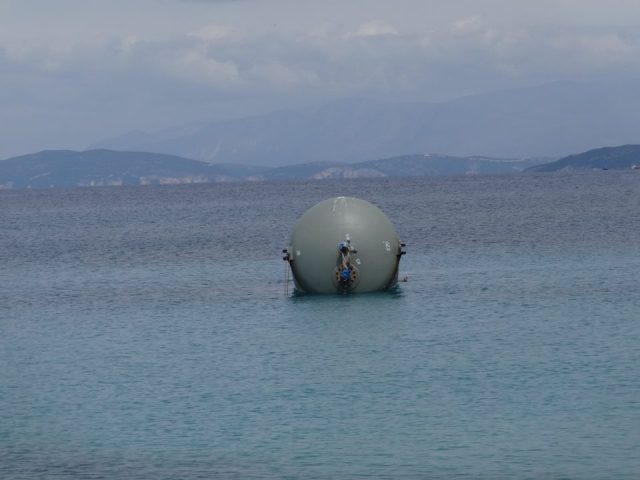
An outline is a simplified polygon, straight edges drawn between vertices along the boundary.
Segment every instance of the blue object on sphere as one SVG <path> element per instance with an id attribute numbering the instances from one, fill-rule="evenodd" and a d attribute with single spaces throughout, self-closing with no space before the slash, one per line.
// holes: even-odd
<path id="1" fill-rule="evenodd" d="M 350 272 L 348 268 L 344 268 L 341 273 L 341 276 L 343 281 L 347 281 L 348 280 L 350 276 Z"/>

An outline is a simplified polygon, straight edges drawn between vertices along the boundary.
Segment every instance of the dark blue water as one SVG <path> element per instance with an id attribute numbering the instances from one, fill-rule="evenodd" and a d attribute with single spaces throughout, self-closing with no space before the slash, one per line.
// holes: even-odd
<path id="1" fill-rule="evenodd" d="M 217 479 L 304 478 L 637 479 L 640 472 L 640 176 L 634 172 L 599 172 L 590 174 L 265 184 L 243 184 L 0 192 L 0 478 Z M 409 280 L 391 293 L 354 296 L 284 296 L 284 266 L 279 253 L 298 217 L 316 202 L 335 195 L 359 196 L 380 206 L 392 220 L 409 249 L 400 267 Z"/>

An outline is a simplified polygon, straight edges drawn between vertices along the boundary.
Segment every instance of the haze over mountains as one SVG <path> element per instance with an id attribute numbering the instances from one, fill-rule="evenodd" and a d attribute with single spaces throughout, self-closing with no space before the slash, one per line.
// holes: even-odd
<path id="1" fill-rule="evenodd" d="M 629 169 L 640 170 L 640 145 L 623 145 L 625 146 L 597 149 L 539 165 L 540 159 L 518 160 L 499 159 L 484 157 L 456 157 L 441 155 L 409 155 L 348 164 L 333 162 L 316 162 L 280 167 L 264 167 L 224 164 L 212 164 L 171 155 L 142 152 L 123 152 L 100 149 L 81 152 L 61 150 L 46 151 L 0 161 L 0 189 L 90 186 L 209 183 L 237 181 L 271 181 L 393 177 L 408 177 L 483 174 L 516 174 L 524 172 L 544 172 L 586 170 Z"/>
<path id="2" fill-rule="evenodd" d="M 344 164 L 333 162 L 317 162 L 281 167 L 259 167 L 243 165 L 213 164 L 171 155 L 142 152 L 125 152 L 100 149 L 81 152 L 62 150 L 45 151 L 0 161 L 0 188 L 33 188 L 87 186 L 106 186 L 203 183 L 239 181 L 264 181 L 302 179 L 359 178 L 477 174 L 505 174 L 521 172 L 536 162 L 530 161 L 494 159 L 483 157 L 470 157 L 466 158 L 437 155 L 407 155 L 399 157 L 352 164 Z"/>
<path id="3" fill-rule="evenodd" d="M 568 156 L 559 160 L 552 162 L 530 167 L 526 170 L 533 172 L 548 172 L 582 170 L 604 170 L 615 169 L 620 170 L 629 169 L 640 170 L 640 145 L 625 145 L 617 147 L 607 147 L 592 150 L 578 154 Z"/>
<path id="4" fill-rule="evenodd" d="M 277 166 L 314 162 L 356 162 L 405 155 L 410 152 L 438 152 L 448 155 L 465 157 L 479 154 L 499 158 L 559 157 L 603 146 L 638 143 L 640 119 L 640 99 L 636 82 L 607 82 L 591 83 L 558 82 L 540 86 L 503 91 L 461 98 L 443 103 L 383 103 L 360 99 L 335 101 L 318 108 L 288 110 L 246 118 L 215 121 L 173 128 L 154 133 L 134 132 L 94 144 L 91 148 L 167 153 L 214 163 L 247 164 L 261 166 Z"/>
<path id="5" fill-rule="evenodd" d="M 506 174 L 533 171 L 626 168 L 640 165 L 640 148 L 636 144 L 640 135 L 640 100 L 635 83 L 558 83 L 467 97 L 443 103 L 383 103 L 362 99 L 336 101 L 317 108 L 279 111 L 265 115 L 178 127 L 154 133 L 134 132 L 98 143 L 89 151 L 50 150 L 0 161 L 0 188 L 189 183 L 401 176 L 486 174 Z M 593 148 L 623 144 L 615 148 Z M 443 152 L 429 154 L 411 152 Z"/>

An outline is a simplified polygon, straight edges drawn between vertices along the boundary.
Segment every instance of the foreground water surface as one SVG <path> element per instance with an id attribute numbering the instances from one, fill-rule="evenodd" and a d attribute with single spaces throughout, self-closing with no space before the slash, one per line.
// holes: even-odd
<path id="1" fill-rule="evenodd" d="M 636 478 L 640 472 L 640 173 L 611 171 L 583 174 L 292 183 L 17 191 L 0 191 L 0 478 L 55 478 L 191 479 L 200 478 Z M 408 249 L 400 270 L 409 279 L 392 292 L 357 296 L 306 296 L 284 293 L 284 266 L 279 253 L 299 215 L 318 201 L 336 195 L 358 196 L 377 204 L 392 219 Z"/>

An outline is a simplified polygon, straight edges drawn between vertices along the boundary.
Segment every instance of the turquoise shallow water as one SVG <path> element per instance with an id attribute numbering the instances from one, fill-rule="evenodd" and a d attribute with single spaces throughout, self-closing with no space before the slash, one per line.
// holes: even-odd
<path id="1" fill-rule="evenodd" d="M 640 470 L 640 299 L 637 289 L 640 263 L 640 175 L 604 172 L 584 175 L 463 178 L 119 189 L 115 188 L 0 192 L 0 287 L 0 478 L 636 478 Z M 374 202 L 390 215 L 409 248 L 400 272 L 409 279 L 392 292 L 355 296 L 284 295 L 284 266 L 278 254 L 298 216 L 317 201 L 337 194 L 356 195 Z"/>

